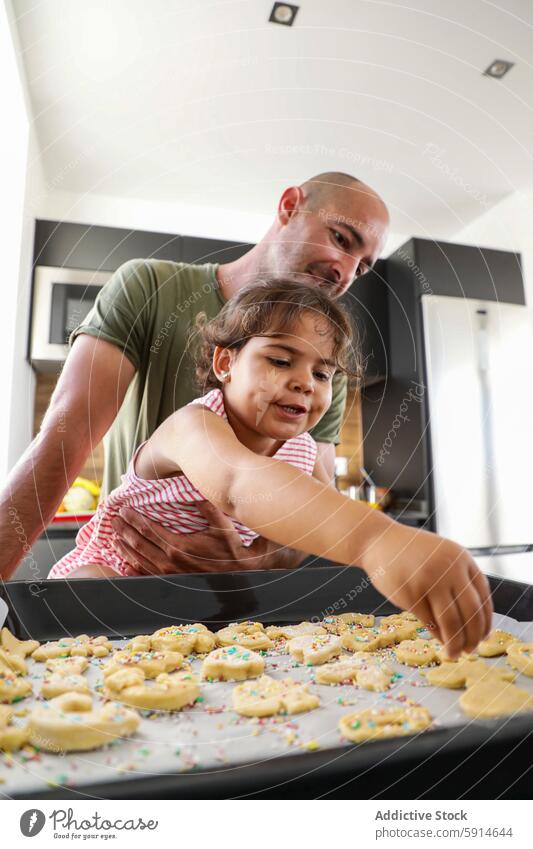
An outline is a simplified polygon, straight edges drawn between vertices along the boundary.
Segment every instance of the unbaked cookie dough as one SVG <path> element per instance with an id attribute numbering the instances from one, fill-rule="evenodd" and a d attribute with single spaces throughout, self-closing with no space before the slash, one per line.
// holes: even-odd
<path id="1" fill-rule="evenodd" d="M 308 665 L 317 665 L 325 663 L 342 652 L 342 645 L 341 638 L 330 634 L 320 635 L 299 636 L 287 642 L 286 647 L 286 651 L 299 663 L 304 663 Z"/>
<path id="2" fill-rule="evenodd" d="M 360 651 L 375 652 L 382 648 L 386 648 L 404 640 L 412 640 L 416 635 L 417 628 L 415 623 L 402 619 L 398 619 L 394 622 L 382 623 L 379 627 L 361 628 L 356 625 L 352 626 L 348 625 L 346 629 L 341 632 L 342 646 L 349 651 Z"/>
<path id="3" fill-rule="evenodd" d="M 32 654 L 32 658 L 37 661 L 42 662 L 55 658 L 78 656 L 86 657 L 90 656 L 99 657 L 104 657 L 110 654 L 113 648 L 112 643 L 104 636 L 93 637 L 83 634 L 75 638 L 70 637 L 59 639 L 61 640 L 46 643 L 38 647 Z"/>
<path id="4" fill-rule="evenodd" d="M 368 628 L 374 626 L 375 620 L 375 616 L 372 614 L 348 613 L 344 613 L 336 616 L 331 616 L 324 618 L 321 624 L 328 633 L 339 635 L 350 625 L 355 625 Z"/>
<path id="5" fill-rule="evenodd" d="M 137 668 L 142 669 L 147 678 L 154 678 L 162 673 L 174 671 L 182 667 L 184 662 L 183 654 L 176 652 L 164 651 L 134 652 L 122 650 L 115 652 L 110 660 L 104 665 L 102 670 L 105 678 L 120 669 L 127 668 Z"/>
<path id="6" fill-rule="evenodd" d="M 288 640 L 299 636 L 322 635 L 328 631 L 321 625 L 305 621 L 295 625 L 283 626 L 267 626 L 266 633 L 268 637 L 274 640 L 283 639 Z"/>
<path id="7" fill-rule="evenodd" d="M 492 630 L 486 640 L 480 642 L 477 648 L 477 653 L 482 657 L 492 657 L 504 655 L 509 644 L 516 641 L 516 637 L 509 633 L 502 630 Z"/>
<path id="8" fill-rule="evenodd" d="M 434 663 L 440 662 L 438 648 L 440 644 L 435 640 L 424 640 L 419 638 L 412 640 L 404 640 L 397 645 L 394 651 L 397 661 L 403 664 L 414 667 L 428 666 Z"/>
<path id="9" fill-rule="evenodd" d="M 466 715 L 472 718 L 491 718 L 513 714 L 519 712 L 533 710 L 533 697 L 526 691 L 509 682 L 493 680 L 481 680 L 468 687 L 459 699 L 459 704 Z"/>
<path id="10" fill-rule="evenodd" d="M 26 697 L 32 693 L 32 686 L 30 682 L 8 670 L 0 670 L 0 703 L 14 703 Z"/>
<path id="11" fill-rule="evenodd" d="M 256 651 L 272 649 L 274 644 L 265 631 L 261 623 L 247 621 L 239 623 L 233 623 L 215 633 L 217 644 L 222 647 L 236 645 Z"/>
<path id="12" fill-rule="evenodd" d="M 117 703 L 109 703 L 95 707 L 90 696 L 82 694 L 66 693 L 34 708 L 28 719 L 29 740 L 32 745 L 54 753 L 90 750 L 104 746 L 117 738 L 127 737 L 136 732 L 140 719 L 137 713 Z"/>
<path id="13" fill-rule="evenodd" d="M 417 706 L 374 708 L 351 713 L 342 717 L 339 722 L 339 728 L 343 736 L 352 742 L 357 743 L 364 741 L 386 739 L 398 736 L 404 736 L 417 733 L 428 728 L 432 721 L 431 715 L 425 707 Z"/>
<path id="14" fill-rule="evenodd" d="M 79 675 L 87 669 L 89 663 L 86 657 L 78 656 L 73 657 L 49 659 L 46 663 L 46 669 L 55 674 L 66 676 L 74 674 Z"/>
<path id="15" fill-rule="evenodd" d="M 90 690 L 87 680 L 80 674 L 75 673 L 64 675 L 56 672 L 44 677 L 40 693 L 43 699 L 51 699 L 69 692 L 84 693 L 88 694 Z"/>
<path id="16" fill-rule="evenodd" d="M 253 717 L 263 717 L 278 714 L 295 714 L 309 711 L 319 707 L 320 702 L 319 698 L 309 692 L 307 684 L 297 682 L 290 678 L 279 680 L 264 675 L 256 681 L 249 681 L 239 685 L 234 689 L 232 697 L 234 710 L 241 715 Z"/>
<path id="17" fill-rule="evenodd" d="M 355 683 L 363 689 L 380 692 L 387 690 L 390 686 L 395 676 L 395 672 L 391 665 L 385 661 L 371 656 L 367 653 L 361 652 L 318 667 L 315 674 L 315 681 L 320 684 L 336 684 Z"/>
<path id="18" fill-rule="evenodd" d="M 204 654 L 215 649 L 216 641 L 215 635 L 202 624 L 195 623 L 186 625 L 182 624 L 169 626 L 158 630 L 151 636 L 151 648 L 157 650 L 164 650 L 177 651 L 185 655 L 195 652 Z"/>
<path id="19" fill-rule="evenodd" d="M 18 750 L 28 742 L 29 734 L 27 727 L 23 727 L 12 725 L 13 713 L 12 709 L 8 707 L 0 705 L 0 751 L 5 751 L 10 752 Z"/>
<path id="20" fill-rule="evenodd" d="M 201 693 L 196 677 L 187 671 L 178 671 L 171 674 L 161 673 L 153 680 L 146 682 L 144 672 L 139 668 L 123 668 L 106 677 L 103 693 L 106 698 L 119 701 L 129 706 L 141 709 L 154 710 L 177 711 L 188 705 L 192 706 Z"/>
<path id="21" fill-rule="evenodd" d="M 263 674 L 265 666 L 263 658 L 258 654 L 244 647 L 233 645 L 216 649 L 205 657 L 202 666 L 202 678 L 207 679 L 220 679 L 228 681 L 240 681 L 258 677 Z"/>
<path id="22" fill-rule="evenodd" d="M 0 633 L 0 644 L 1 648 L 10 653 L 18 656 L 24 659 L 27 656 L 31 654 L 39 647 L 40 643 L 35 640 L 18 640 L 8 629 L 4 627 Z"/>
<path id="23" fill-rule="evenodd" d="M 0 670 L 4 671 L 11 672 L 17 675 L 26 675 L 28 671 L 27 665 L 24 660 L 20 655 L 13 654 L 3 649 L 0 649 Z"/>
<path id="24" fill-rule="evenodd" d="M 507 655 L 507 662 L 515 669 L 529 677 L 533 677 L 533 643 L 527 643 L 516 641 L 509 644 L 506 649 Z"/>
<path id="25" fill-rule="evenodd" d="M 402 611 L 402 612 L 386 616 L 381 619 L 381 625 L 396 624 L 400 624 L 409 623 L 414 624 L 417 629 L 425 628 L 424 623 L 413 613 L 409 611 Z"/>
<path id="26" fill-rule="evenodd" d="M 462 659 L 458 661 L 445 661 L 440 665 L 422 672 L 429 684 L 438 687 L 453 689 L 461 689 L 481 680 L 492 681 L 513 681 L 515 677 L 513 673 L 503 667 L 491 666 L 481 660 Z"/>

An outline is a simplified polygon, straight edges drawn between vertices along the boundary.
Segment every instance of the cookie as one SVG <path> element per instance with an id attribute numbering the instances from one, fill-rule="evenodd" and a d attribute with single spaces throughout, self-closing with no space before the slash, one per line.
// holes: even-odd
<path id="1" fill-rule="evenodd" d="M 216 643 L 215 635 L 200 623 L 185 625 L 172 625 L 158 630 L 151 636 L 151 648 L 155 650 L 170 651 L 177 651 L 186 655 L 193 652 L 204 653 L 214 650 Z"/>
<path id="2" fill-rule="evenodd" d="M 406 665 L 414 667 L 428 666 L 439 661 L 439 657 L 437 651 L 438 643 L 434 640 L 424 640 L 419 638 L 411 640 L 404 640 L 397 645 L 394 651 L 397 661 Z"/>
<path id="3" fill-rule="evenodd" d="M 356 626 L 348 626 L 341 634 L 342 646 L 349 651 L 361 651 L 374 652 L 405 640 L 412 639 L 416 636 L 416 624 L 402 620 L 391 623 L 382 624 L 378 627 L 368 628 L 360 628 Z"/>
<path id="4" fill-rule="evenodd" d="M 346 626 L 343 630 L 340 636 L 342 647 L 347 650 L 353 652 L 373 652 L 381 648 L 379 629 L 375 627 L 371 628 L 367 628 L 356 626 Z"/>
<path id="5" fill-rule="evenodd" d="M 339 722 L 339 729 L 343 737 L 355 743 L 366 741 L 383 739 L 414 734 L 422 731 L 429 727 L 432 721 L 431 715 L 427 709 L 418 706 L 373 708 L 351 713 L 342 717 Z"/>
<path id="6" fill-rule="evenodd" d="M 182 654 L 175 652 L 158 652 L 154 651 L 146 652 L 131 652 L 122 650 L 115 652 L 112 658 L 104 665 L 102 670 L 105 678 L 119 669 L 128 668 L 137 668 L 142 669 L 147 678 L 154 678 L 162 673 L 174 671 L 183 666 L 184 659 Z"/>
<path id="7" fill-rule="evenodd" d="M 10 752 L 18 750 L 28 743 L 29 735 L 27 727 L 23 727 L 12 725 L 13 715 L 13 710 L 5 706 L 0 706 L 0 751 L 5 751 Z"/>
<path id="8" fill-rule="evenodd" d="M 418 629 L 421 628 L 425 628 L 425 624 L 413 613 L 409 611 L 402 611 L 402 612 L 386 616 L 381 619 L 381 625 L 395 624 L 393 625 L 409 623 L 413 625 Z"/>
<path id="9" fill-rule="evenodd" d="M 381 692 L 388 689 L 395 675 L 394 670 L 390 664 L 378 658 L 374 658 L 366 653 L 357 653 L 349 657 L 345 657 L 317 668 L 315 675 L 315 681 L 320 684 L 340 684 L 353 683 L 367 690 Z"/>
<path id="10" fill-rule="evenodd" d="M 233 645 L 216 649 L 206 656 L 202 665 L 202 677 L 206 679 L 220 679 L 230 681 L 240 681 L 257 677 L 263 674 L 265 666 L 263 658 L 258 654 L 244 647 Z"/>
<path id="11" fill-rule="evenodd" d="M 464 661 L 472 662 L 476 661 L 480 658 L 476 652 L 472 653 L 461 652 L 458 658 L 450 658 L 444 645 L 436 641 L 437 662 L 449 662 L 454 663 Z"/>
<path id="12" fill-rule="evenodd" d="M 299 636 L 287 642 L 286 649 L 297 662 L 309 665 L 317 665 L 325 663 L 342 652 L 342 643 L 340 638 L 334 635 L 327 634 L 325 635 L 315 635 Z"/>
<path id="13" fill-rule="evenodd" d="M 507 662 L 515 669 L 529 677 L 533 677 L 533 643 L 527 643 L 516 641 L 508 644 L 506 649 L 507 655 Z"/>
<path id="14" fill-rule="evenodd" d="M 32 685 L 26 679 L 16 675 L 12 672 L 8 670 L 0 670 L 0 703 L 13 703 L 22 699 L 31 694 L 32 690 Z"/>
<path id="15" fill-rule="evenodd" d="M 335 616 L 325 617 L 321 624 L 328 633 L 340 635 L 347 625 L 355 625 L 368 628 L 374 626 L 375 620 L 375 616 L 371 614 L 346 613 Z"/>
<path id="16" fill-rule="evenodd" d="M 82 694 L 66 693 L 41 704 L 32 711 L 28 720 L 29 740 L 31 744 L 44 750 L 58 753 L 63 752 L 92 750 L 103 746 L 118 738 L 131 736 L 137 729 L 140 719 L 137 713 L 116 703 L 109 703 L 95 707 L 90 696 Z"/>
<path id="17" fill-rule="evenodd" d="M 236 645 L 256 651 L 272 649 L 274 644 L 265 631 L 261 623 L 247 621 L 239 623 L 233 623 L 215 633 L 216 639 L 218 645 L 222 647 Z"/>
<path id="18" fill-rule="evenodd" d="M 507 646 L 512 642 L 516 642 L 516 637 L 509 633 L 501 630 L 495 630 L 490 632 L 486 640 L 480 642 L 477 648 L 477 653 L 482 657 L 493 657 L 506 654 Z"/>
<path id="19" fill-rule="evenodd" d="M 51 699 L 69 692 L 84 693 L 89 693 L 90 689 L 87 681 L 82 675 L 74 673 L 63 675 L 59 673 L 53 673 L 44 677 L 40 694 L 45 699 Z"/>
<path id="20" fill-rule="evenodd" d="M 439 665 L 422 673 L 430 685 L 451 689 L 458 689 L 466 687 L 480 680 L 495 681 L 514 681 L 514 674 L 502 667 L 490 666 L 483 661 L 464 659 L 457 661 L 445 661 Z"/>
<path id="21" fill-rule="evenodd" d="M 152 649 L 152 639 L 151 635 L 138 635 L 131 639 L 126 645 L 124 649 L 133 653 L 142 652 L 150 652 Z"/>
<path id="22" fill-rule="evenodd" d="M 267 626 L 266 631 L 268 637 L 275 640 L 280 639 L 292 639 L 298 636 L 315 635 L 322 635 L 327 633 L 326 628 L 321 625 L 305 621 L 295 625 L 281 626 Z"/>
<path id="23" fill-rule="evenodd" d="M 46 662 L 46 669 L 53 673 L 66 676 L 74 674 L 79 675 L 88 667 L 88 661 L 86 657 L 74 656 L 74 657 L 50 659 Z"/>
<path id="24" fill-rule="evenodd" d="M 491 718 L 509 715 L 519 712 L 533 710 L 533 697 L 526 691 L 509 682 L 493 680 L 481 680 L 468 687 L 459 699 L 460 706 L 467 716 L 473 718 Z"/>
<path id="25" fill-rule="evenodd" d="M 34 652 L 39 647 L 40 643 L 35 640 L 18 640 L 5 626 L 0 633 L 0 647 L 4 650 L 10 653 L 18 656 L 23 659 Z"/>
<path id="26" fill-rule="evenodd" d="M 65 657 L 76 656 L 89 657 L 87 656 L 104 657 L 110 654 L 113 649 L 112 643 L 105 636 L 93 637 L 86 635 L 81 635 L 75 638 L 67 637 L 57 641 L 48 642 L 38 647 L 32 654 L 32 658 L 40 663 L 51 659 Z"/>
<path id="27" fill-rule="evenodd" d="M 12 672 L 17 675 L 26 675 L 28 671 L 27 665 L 22 657 L 16 654 L 12 654 L 6 650 L 0 649 L 0 670 L 5 671 Z"/>
<path id="28" fill-rule="evenodd" d="M 103 693 L 106 698 L 119 701 L 131 707 L 153 710 L 178 711 L 188 705 L 193 705 L 200 694 L 200 690 L 197 679 L 188 671 L 178 671 L 171 674 L 161 673 L 154 680 L 146 681 L 144 673 L 141 668 L 123 668 L 106 677 Z"/>
<path id="29" fill-rule="evenodd" d="M 306 684 L 297 682 L 289 678 L 278 680 L 264 675 L 256 681 L 251 681 L 238 685 L 234 690 L 232 696 L 234 710 L 241 715 L 255 717 L 263 717 L 278 714 L 295 714 L 309 711 L 318 707 L 320 703 L 319 698 L 309 692 Z"/>

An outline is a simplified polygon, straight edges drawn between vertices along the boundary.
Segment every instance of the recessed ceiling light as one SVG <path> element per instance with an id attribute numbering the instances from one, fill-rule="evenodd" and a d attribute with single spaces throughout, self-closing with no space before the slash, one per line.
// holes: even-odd
<path id="1" fill-rule="evenodd" d="M 269 20 L 271 22 L 288 26 L 292 26 L 299 8 L 299 6 L 279 2 L 275 2 Z"/>
<path id="2" fill-rule="evenodd" d="M 496 59 L 492 62 L 484 72 L 483 74 L 497 79 L 501 79 L 514 65 L 514 63 L 503 60 Z"/>

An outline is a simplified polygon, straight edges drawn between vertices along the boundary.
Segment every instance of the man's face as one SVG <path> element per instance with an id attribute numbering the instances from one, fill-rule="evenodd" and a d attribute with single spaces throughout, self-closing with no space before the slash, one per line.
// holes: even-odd
<path id="1" fill-rule="evenodd" d="M 279 273 L 303 273 L 328 290 L 333 297 L 337 298 L 344 294 L 353 282 L 372 267 L 384 247 L 388 229 L 388 213 L 382 201 L 365 184 L 355 184 L 351 187 L 342 187 L 325 199 L 322 206 L 319 201 L 311 206 L 305 203 L 297 208 L 280 230 L 279 239 L 275 243 L 275 270 Z"/>

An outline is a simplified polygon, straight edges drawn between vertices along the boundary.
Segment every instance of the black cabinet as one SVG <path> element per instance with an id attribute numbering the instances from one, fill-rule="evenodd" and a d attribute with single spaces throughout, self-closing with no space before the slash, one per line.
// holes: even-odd
<path id="1" fill-rule="evenodd" d="M 95 271 L 114 271 L 126 261 L 138 258 L 153 258 L 180 262 L 182 253 L 182 237 L 178 235 L 80 224 L 74 223 L 37 220 L 35 234 L 34 265 L 74 268 Z"/>
<path id="2" fill-rule="evenodd" d="M 364 367 L 364 385 L 369 386 L 384 379 L 388 371 L 388 296 L 386 275 L 387 263 L 382 260 L 377 262 L 373 270 L 366 274 L 353 284 L 341 300 L 351 313 L 355 334 L 355 344 L 360 346 Z"/>
<path id="3" fill-rule="evenodd" d="M 187 236 L 181 237 L 181 261 L 193 264 L 214 263 L 222 264 L 234 261 L 239 258 L 253 246 L 252 244 Z"/>
<path id="4" fill-rule="evenodd" d="M 34 256 L 34 264 L 55 267 L 67 267 L 87 270 L 114 271 L 126 261 L 137 258 L 156 259 L 192 263 L 228 263 L 240 257 L 253 246 L 248 243 L 126 229 L 42 220 L 36 221 Z"/>

